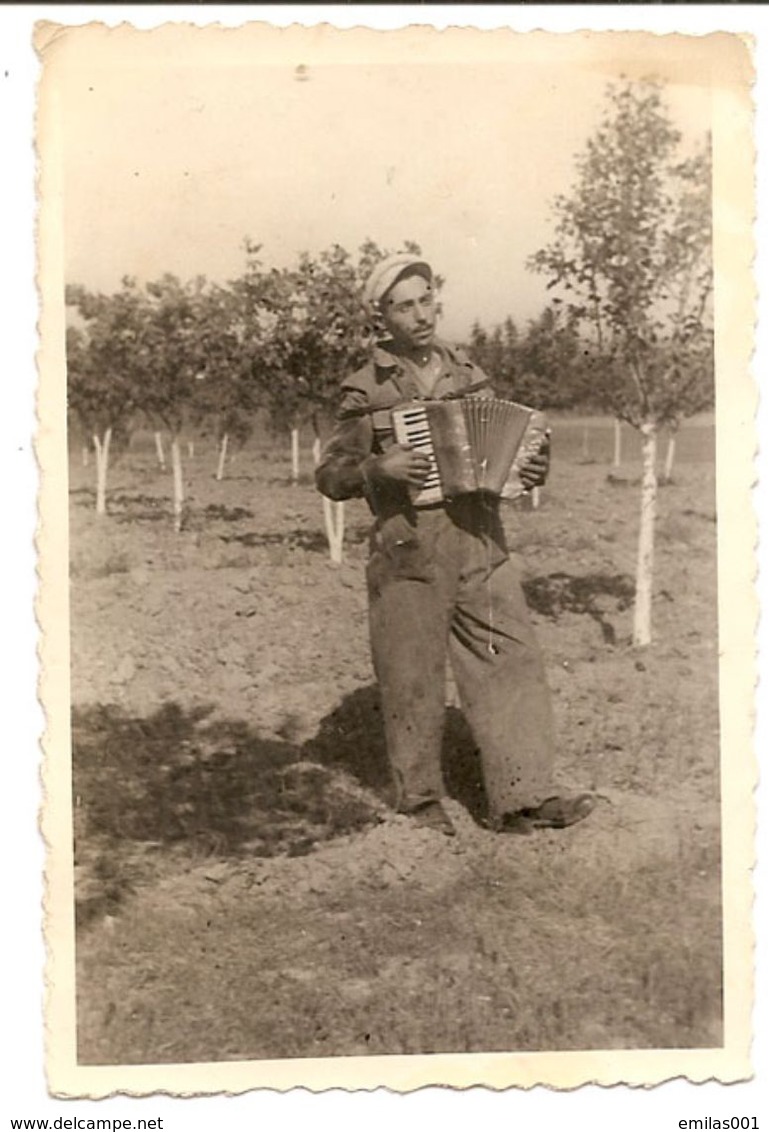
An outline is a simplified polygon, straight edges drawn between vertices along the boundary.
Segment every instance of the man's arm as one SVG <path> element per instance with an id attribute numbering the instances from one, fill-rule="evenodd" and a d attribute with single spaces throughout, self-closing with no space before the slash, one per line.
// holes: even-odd
<path id="1" fill-rule="evenodd" d="M 355 411 L 367 408 L 367 400 L 363 391 L 348 389 L 345 393 L 333 432 L 323 448 L 321 459 L 315 473 L 316 484 L 321 493 L 333 500 L 339 501 L 364 495 L 366 482 L 364 464 L 372 456 L 373 430 L 371 419 L 367 414 L 355 415 Z"/>
<path id="2" fill-rule="evenodd" d="M 348 389 L 339 412 L 335 429 L 324 448 L 320 464 L 316 470 L 316 484 L 321 493 L 336 501 L 363 496 L 374 506 L 381 492 L 389 493 L 400 485 L 420 488 L 429 471 L 430 463 L 425 455 L 406 446 L 392 444 L 384 453 L 373 454 L 373 424 L 369 412 L 359 412 L 368 408 L 367 398 L 360 390 Z"/>

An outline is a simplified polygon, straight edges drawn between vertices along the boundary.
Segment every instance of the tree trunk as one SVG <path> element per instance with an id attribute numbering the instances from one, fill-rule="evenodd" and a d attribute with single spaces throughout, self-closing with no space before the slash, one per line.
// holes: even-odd
<path id="1" fill-rule="evenodd" d="M 187 443 L 187 450 L 189 459 L 193 459 L 195 452 L 195 445 L 194 440 L 190 439 Z"/>
<path id="2" fill-rule="evenodd" d="M 331 562 L 335 565 L 341 565 L 343 558 L 344 524 L 344 503 L 340 501 L 333 501 L 323 496 L 324 522 L 329 548 Z"/>
<path id="3" fill-rule="evenodd" d="M 532 487 L 530 494 L 531 504 L 532 510 L 538 510 L 541 502 L 540 495 L 541 490 L 539 486 Z"/>
<path id="4" fill-rule="evenodd" d="M 583 423 L 582 440 L 582 460 L 586 462 L 589 458 L 589 427 L 587 423 Z"/>
<path id="5" fill-rule="evenodd" d="M 227 455 L 228 443 L 228 433 L 225 432 L 221 439 L 216 475 L 216 480 L 221 481 L 223 477 Z"/>
<path id="6" fill-rule="evenodd" d="M 291 430 L 291 456 L 292 482 L 294 485 L 298 484 L 299 478 L 299 429 L 294 426 Z"/>
<path id="7" fill-rule="evenodd" d="M 163 445 L 162 435 L 160 431 L 155 431 L 154 436 L 156 453 L 159 465 L 162 470 L 165 470 L 166 466 L 165 455 Z"/>
<path id="8" fill-rule="evenodd" d="M 89 456 L 90 458 L 89 446 L 86 444 L 82 444 L 82 467 L 89 467 Z"/>
<path id="9" fill-rule="evenodd" d="M 633 636 L 633 645 L 646 647 L 651 641 L 651 623 L 655 518 L 657 489 L 656 463 L 657 429 L 653 422 L 645 422 L 641 427 L 643 468 L 642 477 L 641 504 L 638 548 Z"/>
<path id="10" fill-rule="evenodd" d="M 179 533 L 182 528 L 183 518 L 184 490 L 181 455 L 179 437 L 173 436 L 171 444 L 171 451 L 173 478 L 173 500 L 174 532 Z"/>
<path id="11" fill-rule="evenodd" d="M 669 433 L 664 466 L 663 477 L 663 482 L 667 484 L 671 482 L 672 478 L 672 474 L 675 456 L 676 442 L 676 431 L 674 430 Z"/>
<path id="12" fill-rule="evenodd" d="M 110 445 L 112 430 L 109 426 L 105 431 L 102 439 L 95 433 L 93 439 L 96 458 L 97 487 L 96 496 L 96 515 L 104 515 L 106 511 L 106 488 Z"/>
<path id="13" fill-rule="evenodd" d="M 622 423 L 618 418 L 614 418 L 614 444 L 613 465 L 616 469 L 621 466 L 622 428 Z"/>
<path id="14" fill-rule="evenodd" d="M 344 524 L 345 519 L 343 502 L 330 500 L 322 496 L 325 532 L 328 542 L 331 562 L 335 565 L 341 565 L 343 558 Z M 321 439 L 316 435 L 312 448 L 313 460 L 316 467 L 320 463 L 321 451 Z"/>

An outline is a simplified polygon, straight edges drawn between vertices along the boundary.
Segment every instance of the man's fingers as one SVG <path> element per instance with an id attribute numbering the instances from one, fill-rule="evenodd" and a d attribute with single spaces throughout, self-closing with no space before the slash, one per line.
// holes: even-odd
<path id="1" fill-rule="evenodd" d="M 427 472 L 413 471 L 408 475 L 408 481 L 411 486 L 418 487 L 422 486 L 427 476 Z"/>

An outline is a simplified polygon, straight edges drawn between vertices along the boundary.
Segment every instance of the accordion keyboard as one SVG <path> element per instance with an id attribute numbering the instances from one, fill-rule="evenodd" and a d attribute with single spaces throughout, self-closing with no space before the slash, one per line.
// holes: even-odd
<path id="1" fill-rule="evenodd" d="M 427 413 L 425 407 L 417 406 L 395 414 L 393 419 L 395 439 L 398 444 L 406 445 L 427 456 L 430 462 L 430 469 L 421 489 L 411 497 L 416 505 L 442 501 L 443 497 L 440 477 L 436 461 L 434 447 L 427 418 Z"/>

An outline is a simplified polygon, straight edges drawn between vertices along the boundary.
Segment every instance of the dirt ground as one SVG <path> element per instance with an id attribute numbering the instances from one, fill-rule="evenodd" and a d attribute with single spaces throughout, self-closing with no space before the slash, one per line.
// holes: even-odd
<path id="1" fill-rule="evenodd" d="M 112 468 L 107 517 L 94 515 L 93 472 L 74 452 L 70 471 L 73 749 L 77 887 L 79 1060 L 84 1063 L 148 1063 L 375 1053 L 548 1049 L 704 1047 L 721 1043 L 721 957 L 715 516 L 712 430 L 704 423 L 684 429 L 673 483 L 660 490 L 652 647 L 637 651 L 629 645 L 638 503 L 637 463 L 610 468 L 610 429 L 593 421 L 589 448 L 580 425 L 556 423 L 554 468 L 539 511 L 505 510 L 510 545 L 525 560 L 527 595 L 547 659 L 560 739 L 559 780 L 598 792 L 600 803 L 588 822 L 566 831 L 507 837 L 487 833 L 477 758 L 459 710 L 447 708 L 445 774 L 459 835 L 450 841 L 394 815 L 368 644 L 363 570 L 369 514 L 362 503 L 348 504 L 345 564 L 337 569 L 328 562 L 319 499 L 308 478 L 293 487 L 282 447 L 250 443 L 215 482 L 215 452 L 201 442 L 186 463 L 188 511 L 183 533 L 174 536 L 170 515 L 170 473 L 158 469 L 149 437 L 138 437 Z"/>

